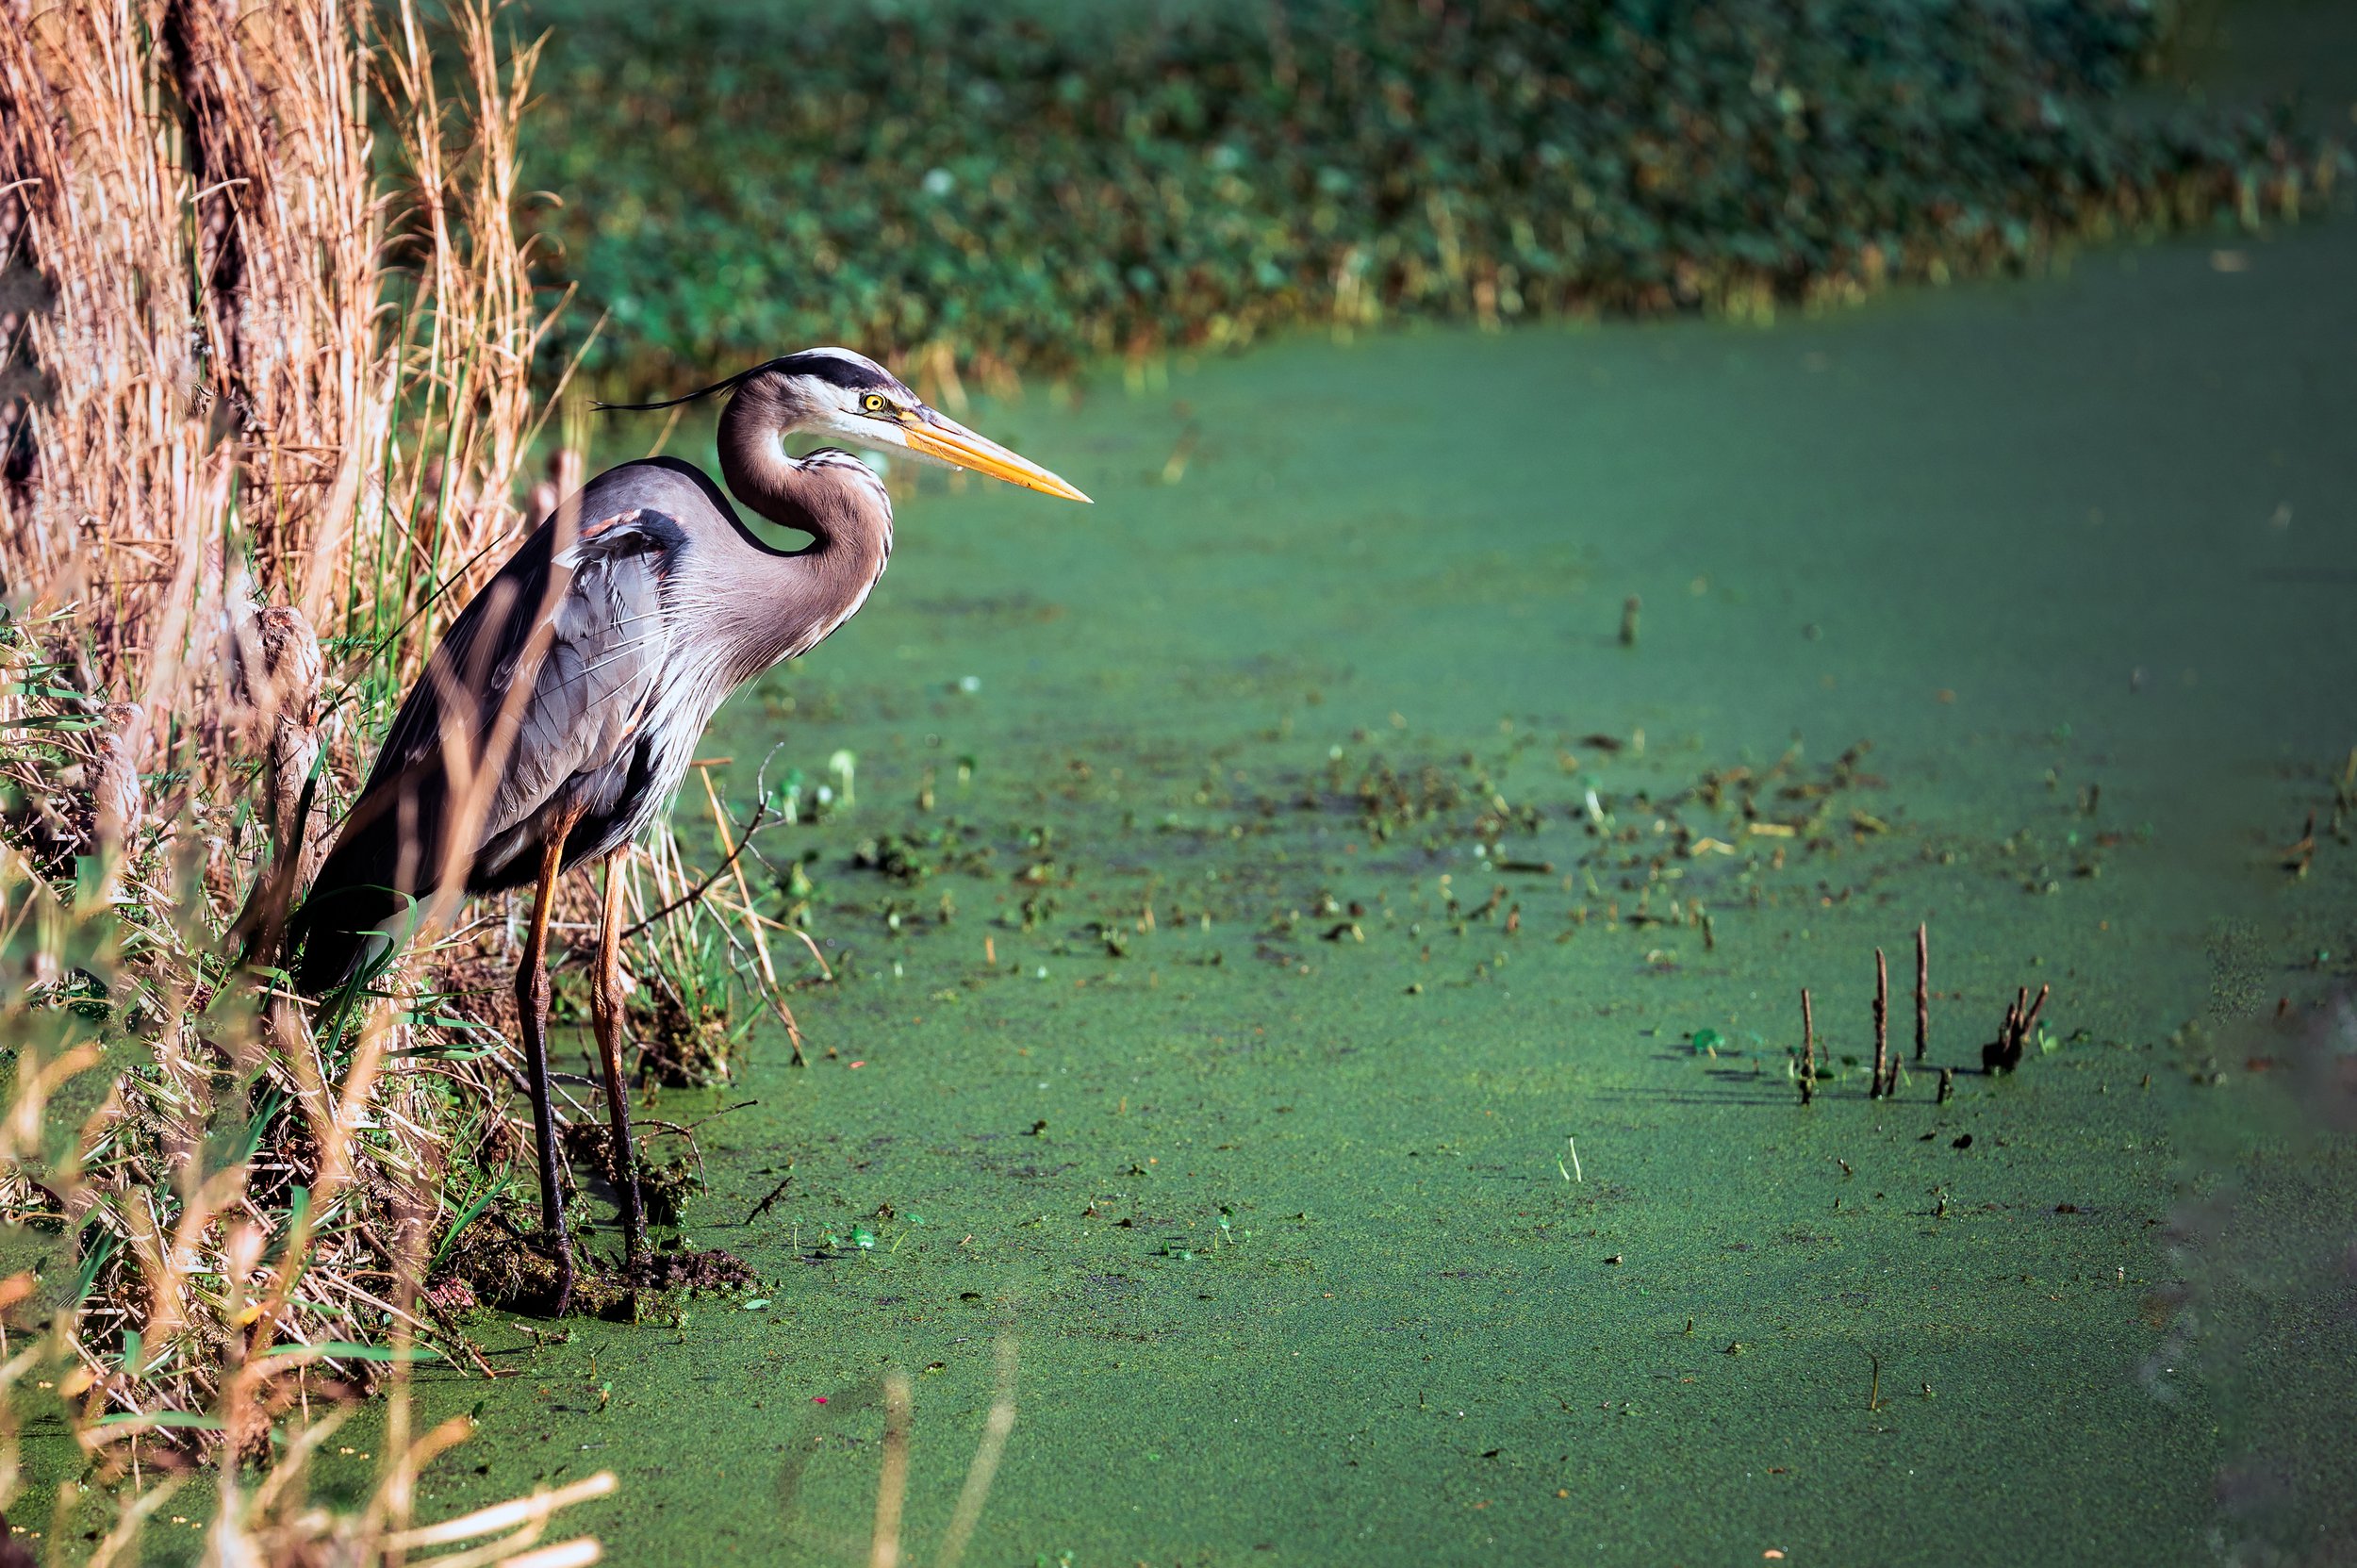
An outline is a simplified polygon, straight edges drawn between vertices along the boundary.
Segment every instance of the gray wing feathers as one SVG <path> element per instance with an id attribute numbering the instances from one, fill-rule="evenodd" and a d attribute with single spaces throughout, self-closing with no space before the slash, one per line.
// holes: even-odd
<path id="1" fill-rule="evenodd" d="M 578 550 L 571 584 L 553 607 L 553 634 L 524 707 L 525 718 L 485 827 L 486 840 L 502 835 L 537 811 L 572 777 L 601 768 L 625 751 L 645 713 L 655 679 L 667 661 L 667 627 L 661 605 L 660 541 L 645 532 L 617 527 L 598 536 L 592 547 Z"/>

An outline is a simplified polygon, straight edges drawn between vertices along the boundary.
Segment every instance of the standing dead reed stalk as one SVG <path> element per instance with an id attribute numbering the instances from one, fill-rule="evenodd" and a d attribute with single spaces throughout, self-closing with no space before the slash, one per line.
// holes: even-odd
<path id="1" fill-rule="evenodd" d="M 979 1523 L 1015 1420 L 1015 1399 L 1018 1347 L 1013 1332 L 1001 1332 L 996 1346 L 996 1388 L 993 1402 L 937 1559 L 939 1568 L 957 1568 Z"/>
<path id="2" fill-rule="evenodd" d="M 1890 1057 L 1887 1034 L 1888 1012 L 1888 981 L 1887 960 L 1883 949 L 1878 947 L 1875 950 L 1876 964 L 1876 988 L 1872 1010 L 1874 1053 L 1870 1098 L 1882 1098 L 1895 1093 L 1897 1066 Z"/>
<path id="3" fill-rule="evenodd" d="M 1801 993 L 1801 1005 L 1805 1037 L 1796 1075 L 1801 1103 L 1805 1106 L 1813 1102 L 1818 1078 L 1818 1069 L 1813 1021 L 1813 1004 L 1810 991 L 1805 987 Z"/>
<path id="4" fill-rule="evenodd" d="M 2037 1017 L 2051 994 L 2051 985 L 2042 985 L 2034 1001 L 2024 986 L 2019 989 L 2017 999 L 2009 1004 L 1997 1039 L 1983 1045 L 1983 1069 L 1988 1073 L 2010 1072 L 2020 1065 L 2028 1044 L 2033 1038 Z"/>
<path id="5" fill-rule="evenodd" d="M 1915 995 L 1916 1033 L 1914 1057 L 1919 1064 L 1925 1059 L 1928 1048 L 1928 929 L 1926 923 L 1920 923 L 1916 935 L 1917 973 Z"/>

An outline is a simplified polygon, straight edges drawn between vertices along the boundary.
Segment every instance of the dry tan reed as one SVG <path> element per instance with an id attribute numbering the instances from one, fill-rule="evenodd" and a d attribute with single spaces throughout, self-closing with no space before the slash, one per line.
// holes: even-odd
<path id="1" fill-rule="evenodd" d="M 516 132 L 536 51 L 503 52 L 488 0 L 457 5 L 449 17 L 456 91 L 447 97 L 426 25 L 407 3 L 369 41 L 369 12 L 331 0 L 175 0 L 143 8 L 101 0 L 42 8 L 9 0 L 21 12 L 0 33 L 0 234 L 48 286 L 49 308 L 33 312 L 11 352 L 40 371 L 45 389 L 29 419 L 29 482 L 0 488 L 0 586 L 32 612 L 72 605 L 78 648 L 97 681 L 146 710 L 148 764 L 206 766 L 228 698 L 221 652 L 255 601 L 294 605 L 335 652 L 338 694 L 357 698 L 337 761 L 354 767 L 353 746 L 420 662 L 437 618 L 492 571 L 525 522 L 514 498 L 520 465 L 539 430 L 531 377 L 552 314 L 536 302 L 517 215 Z M 371 94 L 399 134 L 379 147 L 368 131 Z"/>
<path id="2" fill-rule="evenodd" d="M 44 1264 L 0 1285 L 0 1510 L 18 1489 L 12 1391 L 42 1369 L 115 1501 L 97 1560 L 135 1557 L 141 1522 L 168 1493 L 144 1481 L 208 1454 L 220 1467 L 207 1556 L 225 1561 L 587 1562 L 594 1542 L 538 1544 L 550 1513 L 596 1484 L 421 1528 L 409 1516 L 417 1471 L 461 1430 L 408 1436 L 407 1361 L 472 1353 L 449 1324 L 469 1292 L 424 1279 L 500 1171 L 525 1162 L 519 1075 L 503 1051 L 471 1049 L 504 1020 L 461 983 L 514 951 L 496 914 L 439 933 L 356 1007 L 315 1009 L 241 969 L 232 951 L 282 916 L 438 631 L 584 468 L 581 428 L 520 507 L 525 465 L 563 391 L 534 393 L 553 311 L 535 291 L 515 155 L 536 50 L 510 46 L 491 0 L 457 0 L 430 22 L 412 0 L 372 11 L 342 0 L 0 0 L 0 962 L 22 975 L 0 988 L 0 1219 L 50 1239 Z M 739 977 L 795 1033 L 773 939 L 806 936 L 759 912 L 717 789 L 702 790 L 730 864 L 699 877 L 667 826 L 623 873 L 647 932 L 642 973 L 693 977 L 703 991 Z M 389 1382 L 387 1461 L 375 1496 L 356 1513 L 305 1502 L 305 1466 L 336 1418 L 311 1419 L 314 1403 Z M 279 1458 L 258 1483 L 239 1466 L 272 1448 Z"/>
<path id="3" fill-rule="evenodd" d="M 518 470 L 538 432 L 531 375 L 550 316 L 536 301 L 516 209 L 515 132 L 534 57 L 504 47 L 489 0 L 461 0 L 437 34 L 405 3 L 374 33 L 371 11 L 332 0 L 0 1 L 0 268 L 41 303 L 0 338 L 18 442 L 0 475 L 0 956 L 24 973 L 0 1000 L 10 1103 L 0 1131 L 0 1217 L 52 1240 L 48 1263 L 0 1286 L 0 1320 L 47 1325 L 0 1356 L 0 1508 L 17 1490 L 12 1391 L 42 1368 L 104 1477 L 130 1477 L 99 1560 L 132 1554 L 140 1521 L 163 1494 L 137 1477 L 210 1444 L 221 1461 L 210 1556 L 236 1561 L 379 1560 L 459 1545 L 444 1563 L 595 1557 L 594 1542 L 536 1545 L 557 1494 L 497 1517 L 413 1529 L 408 1504 L 416 1470 L 462 1430 L 407 1439 L 404 1398 L 379 1494 L 357 1514 L 304 1504 L 302 1470 L 328 1426 L 292 1422 L 280 1461 L 257 1486 L 239 1470 L 297 1410 L 422 1355 L 464 1353 L 415 1295 L 446 1213 L 453 1132 L 465 1127 L 470 1162 L 494 1164 L 512 1139 L 497 1064 L 449 1059 L 410 980 L 393 1003 L 322 1015 L 243 981 L 216 940 L 277 846 L 305 836 L 302 800 L 350 788 L 387 705 L 421 662 L 438 615 L 486 578 L 521 532 Z M 371 112 L 398 134 L 373 143 Z"/>

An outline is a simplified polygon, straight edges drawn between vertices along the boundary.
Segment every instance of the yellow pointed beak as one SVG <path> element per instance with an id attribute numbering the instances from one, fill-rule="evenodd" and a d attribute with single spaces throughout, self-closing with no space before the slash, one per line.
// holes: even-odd
<path id="1" fill-rule="evenodd" d="M 1056 474 L 930 409 L 905 420 L 902 429 L 911 449 L 964 469 L 968 469 L 1017 486 L 1076 502 L 1092 504 L 1091 498 Z"/>

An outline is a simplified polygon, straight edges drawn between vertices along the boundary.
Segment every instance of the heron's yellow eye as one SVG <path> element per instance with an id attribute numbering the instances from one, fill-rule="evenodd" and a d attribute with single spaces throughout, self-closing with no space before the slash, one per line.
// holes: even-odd
<path id="1" fill-rule="evenodd" d="M 890 410 L 890 404 L 887 399 L 880 393 L 871 392 L 865 395 L 863 399 L 863 407 L 865 412 L 874 415 L 882 415 Z"/>

